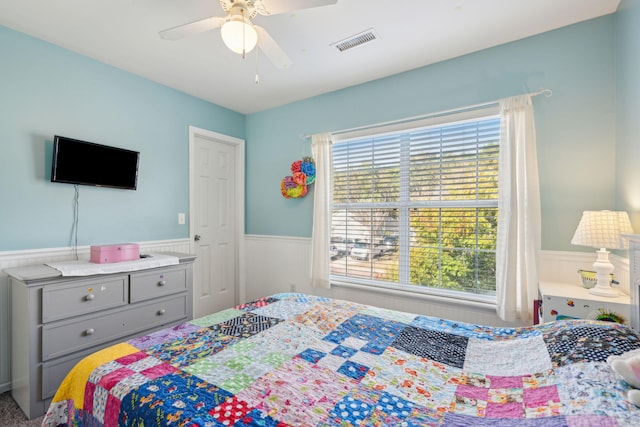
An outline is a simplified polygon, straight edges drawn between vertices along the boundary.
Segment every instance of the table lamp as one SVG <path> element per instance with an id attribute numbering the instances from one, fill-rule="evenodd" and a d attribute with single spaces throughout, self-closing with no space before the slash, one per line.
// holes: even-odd
<path id="1" fill-rule="evenodd" d="M 597 284 L 589 290 L 591 294 L 608 297 L 615 297 L 619 295 L 618 291 L 610 286 L 610 275 L 613 271 L 614 267 L 609 260 L 609 249 L 622 249 L 626 247 L 626 243 L 621 235 L 633 232 L 627 212 L 602 210 L 603 211 L 584 211 L 581 219 L 571 241 L 572 244 L 599 248 L 596 252 L 597 258 L 593 265 L 597 278 Z"/>

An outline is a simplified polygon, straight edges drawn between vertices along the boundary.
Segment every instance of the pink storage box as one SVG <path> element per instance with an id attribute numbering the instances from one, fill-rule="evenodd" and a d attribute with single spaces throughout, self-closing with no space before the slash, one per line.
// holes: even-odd
<path id="1" fill-rule="evenodd" d="M 139 259 L 140 254 L 139 251 L 139 244 L 131 243 L 125 243 L 123 244 L 103 245 L 95 246 L 91 246 L 90 262 L 95 263 L 111 263 L 135 260 Z"/>

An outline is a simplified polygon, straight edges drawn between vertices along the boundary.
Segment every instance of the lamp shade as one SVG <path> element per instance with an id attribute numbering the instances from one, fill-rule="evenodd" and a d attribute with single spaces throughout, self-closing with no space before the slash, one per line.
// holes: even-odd
<path id="1" fill-rule="evenodd" d="M 241 19 L 233 19 L 226 22 L 221 29 L 221 34 L 223 41 L 228 48 L 234 52 L 240 54 L 250 52 L 257 45 L 257 33 L 251 24 Z"/>
<path id="2" fill-rule="evenodd" d="M 597 248 L 622 249 L 626 247 L 626 241 L 622 238 L 622 234 L 634 233 L 627 212 L 621 211 L 612 211 L 604 210 L 602 211 L 584 211 L 581 219 L 571 241 L 572 244 L 592 247 Z"/>

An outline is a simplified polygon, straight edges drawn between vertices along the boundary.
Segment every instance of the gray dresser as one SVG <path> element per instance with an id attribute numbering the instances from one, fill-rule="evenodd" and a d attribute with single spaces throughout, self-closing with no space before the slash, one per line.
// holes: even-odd
<path id="1" fill-rule="evenodd" d="M 11 293 L 12 325 L 11 352 L 12 396 L 30 420 L 44 414 L 59 385 L 71 368 L 83 357 L 108 345 L 192 319 L 193 311 L 192 288 L 192 267 L 196 256 L 184 254 L 169 253 L 179 258 L 180 264 L 128 272 L 76 277 L 62 277 L 59 271 L 45 265 L 37 265 L 6 269 Z"/>

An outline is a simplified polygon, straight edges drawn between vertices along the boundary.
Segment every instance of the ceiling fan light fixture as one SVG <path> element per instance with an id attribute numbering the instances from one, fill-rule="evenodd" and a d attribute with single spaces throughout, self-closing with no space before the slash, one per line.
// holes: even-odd
<path id="1" fill-rule="evenodd" d="M 256 31 L 253 26 L 242 17 L 237 17 L 235 16 L 223 24 L 221 30 L 221 34 L 223 41 L 228 48 L 232 51 L 239 54 L 247 53 L 254 49 L 257 43 L 258 36 Z"/>

